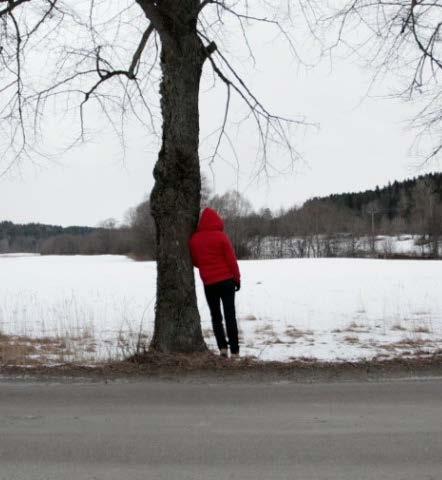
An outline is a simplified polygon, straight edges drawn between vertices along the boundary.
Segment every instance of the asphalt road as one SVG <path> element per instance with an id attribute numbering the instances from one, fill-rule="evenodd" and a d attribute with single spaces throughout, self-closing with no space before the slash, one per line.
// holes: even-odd
<path id="1" fill-rule="evenodd" d="M 375 383 L 293 384 L 288 383 L 262 384 L 146 382 L 135 383 L 43 384 L 0 383 L 0 480 L 30 480 L 137 479 L 150 480 L 273 479 L 326 480 L 442 479 L 442 379 Z"/>

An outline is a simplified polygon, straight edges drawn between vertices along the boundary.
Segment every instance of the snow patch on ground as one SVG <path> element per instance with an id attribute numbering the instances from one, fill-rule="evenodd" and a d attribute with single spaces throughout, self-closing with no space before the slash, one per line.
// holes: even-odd
<path id="1" fill-rule="evenodd" d="M 255 356 L 264 360 L 315 359 L 325 361 L 345 360 L 349 361 L 433 352 L 442 349 L 442 263 L 437 261 L 350 259 L 286 259 L 239 262 L 242 273 L 242 287 L 236 301 L 241 341 L 241 354 Z M 138 342 L 147 342 L 152 333 L 155 298 L 156 266 L 154 262 L 136 262 L 122 256 L 0 256 L 0 333 L 25 338 L 56 338 L 49 357 L 53 362 L 73 359 L 84 362 L 120 358 L 134 351 Z M 215 344 L 201 282 L 197 277 L 197 292 L 203 331 L 208 345 L 215 350 Z"/>

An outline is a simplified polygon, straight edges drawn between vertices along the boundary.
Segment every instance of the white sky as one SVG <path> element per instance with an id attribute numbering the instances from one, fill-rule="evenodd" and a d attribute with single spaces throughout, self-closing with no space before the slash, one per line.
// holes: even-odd
<path id="1" fill-rule="evenodd" d="M 273 112 L 286 116 L 305 115 L 309 121 L 320 124 L 320 129 L 302 129 L 295 138 L 295 143 L 304 158 L 294 166 L 294 172 L 273 178 L 253 180 L 256 167 L 256 137 L 248 125 L 232 138 L 239 160 L 239 169 L 229 148 L 223 148 L 223 159 L 217 159 L 213 166 L 216 193 L 222 193 L 228 189 L 237 188 L 258 208 L 265 206 L 275 209 L 301 203 L 309 197 L 349 191 L 359 191 L 437 169 L 439 165 L 433 164 L 418 168 L 419 161 L 409 155 L 414 133 L 406 129 L 406 123 L 416 110 L 413 105 L 394 100 L 364 97 L 372 74 L 348 60 L 336 60 L 332 66 L 323 63 L 311 70 L 300 69 L 281 42 L 258 42 L 257 67 L 253 68 L 250 62 L 241 63 L 241 58 L 236 59 L 253 90 Z M 129 135 L 124 159 L 118 139 L 112 132 L 99 129 L 90 142 L 57 157 L 55 162 L 23 163 L 10 175 L 0 179 L 0 219 L 23 223 L 34 222 L 68 225 L 95 225 L 110 216 L 122 221 L 125 212 L 144 198 L 153 186 L 152 171 L 158 148 L 158 140 L 147 136 L 142 127 L 134 121 L 128 125 Z M 201 139 L 211 132 L 223 114 L 224 86 L 206 92 L 209 80 L 205 80 L 201 97 Z M 207 157 L 211 151 L 202 141 L 201 158 Z M 207 160 L 202 160 L 203 171 L 211 177 Z M 272 163 L 285 162 L 273 151 Z M 234 102 L 233 116 L 244 109 Z M 64 133 L 56 132 L 52 141 Z M 387 79 L 393 86 L 395 79 Z"/>

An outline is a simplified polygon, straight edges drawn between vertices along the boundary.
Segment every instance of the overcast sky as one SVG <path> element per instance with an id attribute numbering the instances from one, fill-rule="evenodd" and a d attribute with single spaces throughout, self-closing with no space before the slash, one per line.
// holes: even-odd
<path id="1" fill-rule="evenodd" d="M 218 193 L 237 188 L 258 208 L 265 206 L 275 209 L 301 203 L 310 197 L 346 191 L 358 191 L 438 169 L 439 165 L 434 163 L 418 169 L 419 159 L 409 155 L 414 133 L 406 128 L 406 123 L 416 110 L 412 104 L 372 97 L 364 97 L 372 74 L 349 60 L 336 60 L 332 68 L 325 62 L 312 69 L 300 69 L 281 42 L 263 42 L 259 48 L 256 69 L 250 63 L 243 67 L 251 86 L 272 112 L 288 116 L 304 115 L 309 121 L 319 124 L 319 129 L 305 127 L 297 131 L 294 141 L 303 158 L 295 164 L 292 172 L 269 178 L 253 179 L 256 168 L 255 137 L 249 125 L 232 138 L 239 161 L 238 166 L 231 150 L 224 146 L 223 157 L 215 160 L 211 173 L 206 159 L 211 152 L 203 140 L 201 147 L 202 168 L 210 180 L 214 179 L 213 189 Z M 65 225 L 95 225 L 111 216 L 121 221 L 126 211 L 141 201 L 150 191 L 153 185 L 152 171 L 158 148 L 158 139 L 147 135 L 143 127 L 132 120 L 124 157 L 120 143 L 112 131 L 99 128 L 89 142 L 50 161 L 24 162 L 9 175 L 0 179 L 0 219 L 23 223 L 36 222 Z M 216 90 L 207 90 L 210 81 L 207 76 L 201 96 L 201 139 L 205 138 L 222 116 L 225 89 L 220 84 Z M 273 152 L 272 163 L 278 165 L 278 153 Z M 53 140 L 64 133 L 54 129 Z M 235 103 L 234 108 L 241 110 L 240 104 Z M 386 79 L 394 85 L 395 79 Z M 281 165 L 287 162 L 281 157 Z"/>

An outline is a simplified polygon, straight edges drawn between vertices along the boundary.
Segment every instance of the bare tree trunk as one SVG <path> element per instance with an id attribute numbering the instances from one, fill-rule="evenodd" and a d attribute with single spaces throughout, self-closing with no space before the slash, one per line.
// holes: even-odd
<path id="1" fill-rule="evenodd" d="M 191 352 L 206 351 L 206 346 L 202 335 L 195 291 L 194 275 L 188 245 L 189 238 L 196 228 L 199 213 L 201 180 L 198 152 L 199 140 L 199 110 L 198 105 L 200 81 L 205 55 L 204 47 L 197 35 L 195 27 L 178 25 L 173 41 L 163 40 L 161 56 L 162 77 L 161 88 L 161 104 L 163 120 L 163 130 L 162 145 L 154 171 L 155 185 L 151 195 L 151 207 L 156 226 L 157 244 L 157 292 L 155 326 L 151 349 L 162 352 Z"/>

